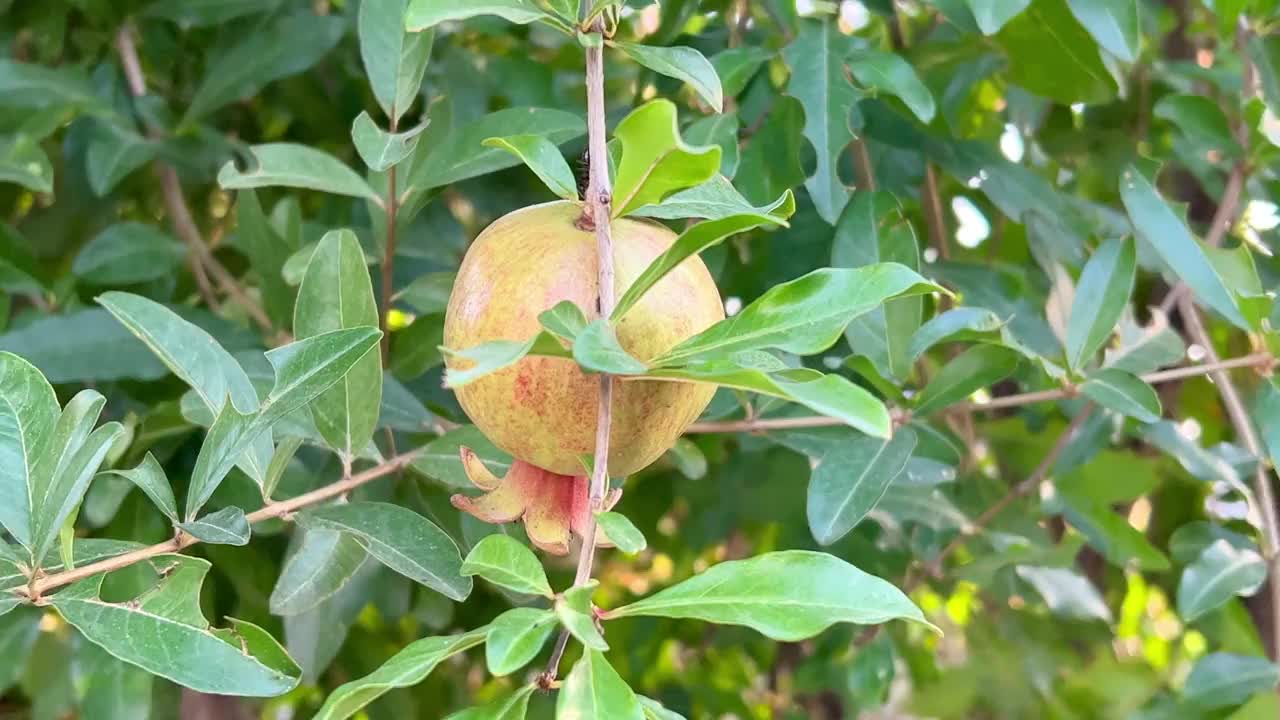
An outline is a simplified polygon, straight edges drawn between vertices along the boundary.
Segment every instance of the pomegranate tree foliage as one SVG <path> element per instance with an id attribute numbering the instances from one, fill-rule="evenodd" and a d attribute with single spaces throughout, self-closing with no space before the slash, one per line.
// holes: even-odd
<path id="1" fill-rule="evenodd" d="M 0 709 L 35 718 L 168 718 L 216 693 L 266 717 L 635 718 L 1275 718 L 1280 595 L 1269 582 L 1277 551 L 1275 460 L 1280 459 L 1275 212 L 1280 70 L 1276 4 L 1063 0 L 901 2 L 449 0 L 0 0 L 0 319 Z M 449 390 L 531 355 L 551 355 L 593 372 L 722 386 L 706 415 L 657 464 L 623 481 L 623 501 L 598 519 L 605 539 L 594 580 L 574 585 L 572 564 L 531 551 L 521 525 L 487 526 L 450 506 L 451 493 L 472 492 L 460 455 L 501 477 L 512 460 L 468 424 Z M 468 240 L 506 211 L 558 197 L 579 202 L 585 182 L 584 48 L 603 46 L 614 214 L 668 223 L 680 239 L 625 291 L 610 319 L 568 303 L 541 309 L 541 334 L 468 348 L 440 348 L 445 300 Z M 627 354 L 613 328 L 667 272 L 699 253 L 717 278 L 731 317 L 647 362 Z M 561 632 L 569 644 L 554 683 L 543 673 Z"/>

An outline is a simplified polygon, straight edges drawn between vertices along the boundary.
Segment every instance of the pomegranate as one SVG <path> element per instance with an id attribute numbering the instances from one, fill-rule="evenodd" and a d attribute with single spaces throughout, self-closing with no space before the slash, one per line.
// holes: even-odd
<path id="1" fill-rule="evenodd" d="M 556 202 L 520 209 L 495 221 L 477 237 L 460 266 L 445 315 L 444 344 L 457 351 L 495 340 L 526 341 L 541 329 L 537 315 L 564 300 L 572 301 L 590 317 L 597 317 L 597 258 L 595 234 L 575 226 L 582 209 L 574 203 Z M 492 442 L 515 457 L 518 466 L 507 477 L 526 484 L 527 492 L 508 491 L 507 495 L 547 496 L 545 475 L 564 476 L 563 483 L 584 474 L 582 458 L 594 452 L 598 393 L 598 378 L 583 373 L 571 359 L 532 356 L 456 389 L 457 398 L 467 415 Z M 615 383 L 608 472 L 616 478 L 646 467 L 672 446 L 686 427 L 702 413 L 715 391 L 712 385 L 638 380 Z M 645 362 L 723 318 L 723 304 L 713 280 L 700 258 L 691 257 L 655 285 L 617 324 L 619 344 L 635 357 Z M 649 263 L 672 244 L 676 235 L 657 223 L 625 218 L 613 221 L 615 289 L 619 297 Z M 475 500 L 459 496 L 454 503 L 488 520 L 504 523 L 520 512 L 509 502 L 502 509 L 478 507 Z M 471 474 L 479 487 L 497 492 L 494 479 Z M 541 546 L 561 551 L 559 534 Z M 450 367 L 464 367 L 469 360 L 449 358 Z"/>

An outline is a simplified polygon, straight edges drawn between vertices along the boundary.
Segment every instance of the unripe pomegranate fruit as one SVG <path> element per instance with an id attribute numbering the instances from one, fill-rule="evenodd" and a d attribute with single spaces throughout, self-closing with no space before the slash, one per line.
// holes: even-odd
<path id="1" fill-rule="evenodd" d="M 444 343 L 449 349 L 462 350 L 495 340 L 525 341 L 540 331 L 538 314 L 567 299 L 592 318 L 597 316 L 597 250 L 595 233 L 575 226 L 582 208 L 569 202 L 554 202 L 518 210 L 495 221 L 474 240 L 459 269 L 445 316 Z M 467 415 L 486 436 L 518 461 L 509 478 L 537 475 L 583 476 L 582 458 L 594 452 L 599 381 L 568 359 L 530 356 L 511 366 L 458 388 L 456 394 Z M 614 384 L 609 465 L 610 476 L 624 476 L 646 467 L 666 451 L 707 406 L 714 392 L 714 385 L 652 381 L 619 381 Z M 650 290 L 617 325 L 619 344 L 635 357 L 645 362 L 724 318 L 722 299 L 705 265 L 695 256 L 685 261 Z M 621 296 L 639 274 L 676 239 L 675 233 L 656 223 L 624 218 L 612 222 L 616 295 Z M 455 504 L 493 522 L 515 520 L 522 512 L 514 501 L 492 508 L 462 496 Z M 495 490 L 497 479 L 471 475 L 485 489 Z M 530 493 L 548 494 L 532 488 L 545 486 L 545 478 L 527 481 Z M 538 544 L 560 551 L 558 536 Z M 449 367 L 465 368 L 469 361 L 450 357 Z M 483 464 L 468 462 L 468 470 Z"/>

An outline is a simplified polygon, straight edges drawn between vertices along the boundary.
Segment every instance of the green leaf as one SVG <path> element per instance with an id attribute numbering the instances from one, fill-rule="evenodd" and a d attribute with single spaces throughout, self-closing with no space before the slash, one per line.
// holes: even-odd
<path id="1" fill-rule="evenodd" d="M 1086 381 L 1079 388 L 1082 393 L 1102 406 L 1114 411 L 1134 418 L 1143 423 L 1153 423 L 1160 419 L 1162 411 L 1159 397 L 1151 386 L 1136 375 L 1120 370 L 1105 368 L 1091 373 Z"/>
<path id="2" fill-rule="evenodd" d="M 896 199 L 888 192 L 857 192 L 838 219 L 832 246 L 832 265 L 838 267 L 859 267 L 881 262 L 896 262 L 918 272 L 920 266 L 918 244 L 913 230 Z M 846 340 L 855 354 L 865 356 L 881 374 L 903 380 L 909 375 L 915 358 L 908 356 L 908 346 L 921 321 L 922 298 L 914 296 L 887 300 L 881 308 L 876 308 L 853 320 L 845 330 Z"/>
<path id="3" fill-rule="evenodd" d="M 804 109 L 803 135 L 812 144 L 816 157 L 815 171 L 805 182 L 818 214 L 828 223 L 835 224 L 848 199 L 849 191 L 837 172 L 840 157 L 854 138 L 850 118 L 857 101 L 864 95 L 853 86 L 846 72 L 844 61 L 854 47 L 852 39 L 839 32 L 833 22 L 825 20 L 802 20 L 798 36 L 782 52 L 791 73 L 786 93 L 799 101 Z"/>
<path id="4" fill-rule="evenodd" d="M 405 21 L 409 0 L 369 0 L 360 4 L 358 19 L 358 32 L 361 54 L 371 90 L 387 117 L 396 124 L 413 103 L 420 90 L 424 73 L 430 58 L 434 37 L 434 32 L 406 32 Z"/>
<path id="5" fill-rule="evenodd" d="M 485 642 L 486 628 L 480 628 L 460 635 L 423 638 L 405 647 L 372 673 L 360 679 L 346 683 L 329 695 L 321 709 L 315 716 L 315 720 L 343 720 L 354 715 L 370 703 L 393 689 L 414 686 L 423 680 L 442 662 L 452 656 Z"/>
<path id="6" fill-rule="evenodd" d="M 229 506 L 189 522 L 182 523 L 178 526 L 184 531 L 205 543 L 243 546 L 248 544 L 251 532 L 250 526 L 242 509 L 233 506 Z"/>
<path id="7" fill-rule="evenodd" d="M 575 337 L 572 350 L 574 359 L 582 369 L 588 372 L 607 373 L 617 375 L 634 375 L 643 374 L 647 369 L 646 365 L 629 354 L 619 343 L 614 327 L 607 320 L 598 319 L 591 322 Z"/>
<path id="8" fill-rule="evenodd" d="M 1029 91 L 1065 104 L 1107 102 L 1115 96 L 1117 88 L 1115 80 L 1103 62 L 1093 39 L 1072 15 L 1065 0 L 1033 0 L 1028 8 L 1004 25 L 994 40 L 1009 58 L 1007 79 Z M 1023 4 L 1025 0 L 1012 0 Z"/>
<path id="9" fill-rule="evenodd" d="M 920 121 L 927 124 L 931 121 L 935 113 L 935 104 L 931 93 L 919 78 L 910 63 L 899 55 L 861 47 L 847 56 L 848 67 L 860 85 L 869 91 L 887 93 L 897 96 Z"/>
<path id="10" fill-rule="evenodd" d="M 736 110 L 705 117 L 695 121 L 684 129 L 684 137 L 691 145 L 718 145 L 721 149 L 720 174 L 727 178 L 734 178 L 740 161 L 739 134 L 740 124 Z M 751 206 L 744 198 L 742 203 Z"/>
<path id="11" fill-rule="evenodd" d="M 204 77 L 188 107 L 182 124 L 187 125 L 233 101 L 255 95 L 263 87 L 273 81 L 301 73 L 314 65 L 336 45 L 345 33 L 347 21 L 341 17 L 316 15 L 310 12 L 301 11 L 280 16 L 241 37 L 232 45 L 222 48 L 208 60 Z"/>
<path id="12" fill-rule="evenodd" d="M 297 686 L 301 671 L 270 635 L 251 623 L 230 619 L 231 629 L 212 629 L 199 608 L 199 590 L 211 564 L 204 560 L 180 555 L 163 555 L 149 561 L 159 577 L 153 587 L 130 602 L 108 602 L 100 597 L 105 575 L 97 575 L 69 586 L 50 598 L 53 605 L 65 619 L 91 641 L 118 658 L 191 689 L 209 693 L 263 697 L 282 695 Z"/>
<path id="13" fill-rule="evenodd" d="M 19 108 L 38 108 L 56 105 L 71 105 L 88 109 L 99 105 L 101 101 L 97 98 L 92 84 L 83 69 L 69 64 L 54 68 L 35 63 L 26 63 L 5 58 L 0 60 L 0 106 Z"/>
<path id="14" fill-rule="evenodd" d="M 614 134 L 623 149 L 614 179 L 612 213 L 615 218 L 622 217 L 643 206 L 662 202 L 669 194 L 707 182 L 719 170 L 720 150 L 718 146 L 695 147 L 687 145 L 679 135 L 676 106 L 668 100 L 658 99 L 649 102 L 632 111 L 615 128 Z"/>
<path id="15" fill-rule="evenodd" d="M 408 327 L 393 333 L 389 363 L 389 368 L 394 377 L 407 382 L 420 376 L 443 362 L 444 358 L 441 346 L 443 341 L 444 313 L 419 315 Z"/>
<path id="16" fill-rule="evenodd" d="M 1253 596 L 1267 578 L 1267 565 L 1262 556 L 1252 549 L 1235 547 L 1224 539 L 1218 539 L 1206 547 L 1195 560 L 1185 568 L 1179 581 L 1177 592 L 1177 609 L 1184 622 L 1192 622 L 1220 606 L 1235 596 Z"/>
<path id="17" fill-rule="evenodd" d="M 275 10 L 281 5 L 282 0 L 184 0 L 180 3 L 154 2 L 147 6 L 144 15 L 148 17 L 157 17 L 170 20 L 185 28 L 217 25 L 243 16 Z"/>
<path id="18" fill-rule="evenodd" d="M 0 136 L 0 183 L 14 183 L 37 193 L 52 193 L 54 189 L 53 167 L 47 155 L 40 146 L 37 140 L 27 135 L 21 133 L 5 138 Z"/>
<path id="19" fill-rule="evenodd" d="M 1112 615 L 1110 609 L 1088 578 L 1072 570 L 1064 568 L 1020 565 L 1015 568 L 1018 576 L 1029 583 L 1045 602 L 1051 613 L 1057 616 L 1080 620 L 1099 620 L 1111 623 Z"/>
<path id="20" fill-rule="evenodd" d="M 829 554 L 795 550 L 768 553 L 746 560 L 723 562 L 692 578 L 639 601 L 605 613 L 605 619 L 639 616 L 649 616 L 696 619 L 715 623 L 747 626 L 777 641 L 798 641 L 812 637 L 836 623 L 875 624 L 894 619 L 910 620 L 931 628 L 919 609 L 897 588 Z"/>
<path id="21" fill-rule="evenodd" d="M 537 557 L 528 547 L 511 537 L 501 534 L 493 534 L 486 537 L 473 547 L 462 564 L 460 572 L 465 576 L 478 575 L 495 584 L 519 593 L 552 597 L 553 593 L 541 564 Z"/>
<path id="22" fill-rule="evenodd" d="M 839 375 L 826 375 L 810 370 L 778 371 L 776 367 L 770 370 L 743 366 L 735 362 L 718 361 L 694 363 L 686 366 L 651 370 L 644 377 L 649 378 L 713 383 L 727 387 L 755 392 L 796 402 L 816 412 L 836 419 L 864 433 L 878 437 L 887 438 L 891 430 L 890 416 L 883 404 L 872 394 Z"/>
<path id="23" fill-rule="evenodd" d="M 378 325 L 379 317 L 370 277 L 358 239 L 349 229 L 326 233 L 312 257 L 298 291 L 293 324 L 295 335 L 301 339 L 336 330 Z M 331 448 L 348 457 L 356 455 L 369 443 L 376 427 L 381 404 L 383 376 L 379 354 L 371 352 L 356 362 L 342 378 L 312 402 L 310 409 L 317 430 Z"/>
<path id="24" fill-rule="evenodd" d="M 419 153 L 410 175 L 410 185 L 419 191 L 446 185 L 513 166 L 519 163 L 519 159 L 502 149 L 484 146 L 484 140 L 493 137 L 507 137 L 517 135 L 537 135 L 557 145 L 584 135 L 586 127 L 581 115 L 558 110 L 528 107 L 516 107 L 497 111 L 451 129 L 438 143 L 426 147 L 426 153 Z"/>
<path id="25" fill-rule="evenodd" d="M 610 45 L 621 50 L 638 63 L 658 73 L 687 83 L 718 113 L 723 111 L 723 93 L 720 80 L 715 68 L 698 50 L 688 47 L 663 47 L 616 41 L 611 41 Z"/>
<path id="26" fill-rule="evenodd" d="M 511 463 L 510 456 L 493 445 L 475 426 L 466 425 L 454 429 L 426 444 L 417 454 L 411 466 L 414 470 L 434 479 L 450 488 L 474 488 L 467 476 L 460 458 L 460 448 L 467 447 L 479 457 L 485 466 L 498 477 L 504 476 Z"/>
<path id="27" fill-rule="evenodd" d="M 686 340 L 652 361 L 651 365 L 664 367 L 709 354 L 721 355 L 738 351 L 774 348 L 801 355 L 814 354 L 826 350 L 838 339 L 849 322 L 892 298 L 944 290 L 904 266 L 894 263 L 881 263 L 853 269 L 826 268 L 814 271 L 793 281 L 776 285 L 737 314 Z"/>
<path id="28" fill-rule="evenodd" d="M 502 137 L 494 137 L 485 139 L 482 144 L 486 147 L 499 148 L 513 154 L 529 167 L 552 192 L 565 200 L 578 201 L 577 184 L 573 172 L 555 144 L 551 140 L 539 135 L 525 134 Z"/>
<path id="29" fill-rule="evenodd" d="M 639 529 L 625 516 L 619 513 L 611 511 L 596 513 L 598 526 L 609 540 L 620 550 L 628 554 L 634 554 L 643 551 L 647 546 L 647 541 Z"/>
<path id="30" fill-rule="evenodd" d="M 332 155 L 305 145 L 290 143 L 269 143 L 249 147 L 256 165 L 244 171 L 239 170 L 232 161 L 227 163 L 219 170 L 217 181 L 223 189 L 237 189 L 281 186 L 313 190 L 368 199 L 381 204 L 381 198 L 365 180 Z"/>
<path id="31" fill-rule="evenodd" d="M 1012 350 L 998 345 L 975 345 L 950 361 L 934 376 L 919 394 L 914 411 L 918 415 L 926 415 L 959 401 L 979 389 L 987 387 L 1012 374 L 1019 364 L 1019 354 Z"/>
<path id="32" fill-rule="evenodd" d="M 255 191 L 243 190 L 237 193 L 236 211 L 238 244 L 250 258 L 251 265 L 256 272 L 266 311 L 276 327 L 287 327 L 293 316 L 296 293 L 283 276 L 283 268 L 293 251 L 289 243 L 278 235 L 267 220 Z"/>
<path id="33" fill-rule="evenodd" d="M 344 377 L 353 366 L 376 346 L 381 334 L 376 328 L 360 327 L 333 331 L 294 342 L 265 353 L 275 372 L 274 388 L 255 414 L 242 413 L 231 403 L 226 403 L 212 425 L 196 461 L 186 502 L 186 517 L 189 522 L 215 491 L 239 456 L 261 439 L 266 438 L 266 461 L 261 463 L 263 468 L 269 465 L 272 450 L 268 431 L 276 422 L 305 406 Z"/>
<path id="34" fill-rule="evenodd" d="M 1074 370 L 1080 370 L 1106 342 L 1112 333 L 1129 301 L 1133 289 L 1136 266 L 1136 251 L 1133 241 L 1126 239 L 1114 239 L 1100 244 L 1083 269 L 1075 293 L 1067 328 L 1066 347 L 1068 365 Z"/>
<path id="35" fill-rule="evenodd" d="M 580 642 L 587 648 L 602 651 L 608 650 L 608 646 L 598 627 L 592 597 L 599 583 L 594 580 L 585 585 L 572 587 L 556 598 L 554 610 L 562 625 Z"/>
<path id="36" fill-rule="evenodd" d="M 548 331 L 560 338 L 572 342 L 586 327 L 588 322 L 582 310 L 572 301 L 565 300 L 559 302 L 551 308 L 542 312 L 538 316 L 539 323 Z"/>
<path id="37" fill-rule="evenodd" d="M 454 272 L 441 271 L 425 273 L 414 280 L 395 294 L 392 300 L 405 303 L 421 314 L 441 314 L 445 311 L 456 275 Z"/>
<path id="38" fill-rule="evenodd" d="M 718 244 L 728 237 L 762 226 L 786 226 L 786 215 L 774 214 L 774 208 L 779 207 L 784 211 L 794 209 L 794 201 L 788 202 L 789 193 L 764 212 L 750 212 L 697 223 L 686 230 L 634 280 L 620 299 L 611 316 L 614 321 L 620 321 L 631 308 L 655 285 L 688 258 Z"/>
<path id="39" fill-rule="evenodd" d="M 85 170 L 90 187 L 97 196 L 103 197 L 110 193 L 124 178 L 154 159 L 160 150 L 161 145 L 140 135 L 130 126 L 94 119 L 91 139 L 85 153 Z"/>
<path id="40" fill-rule="evenodd" d="M 1209 547 L 1219 540 L 1223 540 L 1234 550 L 1250 550 L 1257 553 L 1257 545 L 1246 536 L 1227 529 L 1220 525 L 1206 521 L 1192 521 L 1179 526 L 1168 539 L 1169 552 L 1175 563 L 1182 564 L 1189 564 L 1196 561 Z"/>
<path id="41" fill-rule="evenodd" d="M 979 28 L 984 35 L 994 35 L 1012 19 L 1027 9 L 1030 4 L 1031 0 L 965 0 Z"/>
<path id="42" fill-rule="evenodd" d="M 736 97 L 744 90 L 748 82 L 766 61 L 773 57 L 774 52 L 767 48 L 751 45 L 745 45 L 723 50 L 713 56 L 710 60 L 723 87 L 724 94 Z"/>
<path id="43" fill-rule="evenodd" d="M 959 339 L 973 339 L 996 332 L 1005 326 L 1006 322 L 993 312 L 984 308 L 964 306 L 952 309 L 935 316 L 916 330 L 911 337 L 908 353 L 908 359 L 912 364 L 925 352 L 941 342 Z"/>
<path id="44" fill-rule="evenodd" d="M 171 275 L 185 256 L 185 248 L 170 236 L 151 225 L 135 222 L 125 222 L 111 225 L 90 240 L 77 255 L 72 265 L 72 271 L 85 281 L 100 285 L 122 285 L 144 282 Z"/>
<path id="45" fill-rule="evenodd" d="M 1140 34 L 1139 3 L 1135 0 L 1068 0 L 1071 12 L 1101 46 L 1123 62 L 1133 62 L 1138 55 Z"/>
<path id="46" fill-rule="evenodd" d="M 650 698 L 643 696 L 638 696 L 644 715 L 645 720 L 686 720 L 685 717 L 677 713 L 666 708 L 660 703 Z"/>
<path id="47" fill-rule="evenodd" d="M 530 684 L 521 688 L 511 695 L 499 698 L 485 705 L 471 708 L 450 715 L 444 720 L 525 720 L 530 698 L 537 689 L 536 685 Z"/>
<path id="48" fill-rule="evenodd" d="M 1192 668 L 1183 689 L 1183 697 L 1189 703 L 1202 709 L 1211 709 L 1239 705 L 1256 693 L 1273 690 L 1280 681 L 1280 668 L 1263 658 L 1219 652 L 1206 655 L 1200 658 Z"/>
<path id="49" fill-rule="evenodd" d="M 705 183 L 673 194 L 660 203 L 642 207 L 633 212 L 632 216 L 677 220 L 700 218 L 708 220 L 719 220 L 738 215 L 751 214 L 770 217 L 770 224 L 780 225 L 795 212 L 795 200 L 790 190 L 786 190 L 778 199 L 767 205 L 754 206 L 736 190 L 725 176 L 717 174 Z"/>
<path id="50" fill-rule="evenodd" d="M 1261 432 L 1262 440 L 1274 466 L 1280 466 L 1280 389 L 1275 382 L 1261 382 L 1253 411 L 1255 423 Z"/>
<path id="51" fill-rule="evenodd" d="M 302 527 L 334 530 L 346 533 L 359 539 L 369 553 L 393 570 L 454 600 L 462 601 L 471 593 L 472 581 L 461 574 L 462 559 L 456 543 L 443 531 L 426 518 L 406 508 L 381 502 L 355 502 L 315 508 L 300 514 L 297 520 Z"/>
<path id="52" fill-rule="evenodd" d="M 0 524 L 24 547 L 31 548 L 33 543 L 33 511 L 36 483 L 35 466 L 48 448 L 59 420 L 60 411 L 53 389 L 37 369 L 17 355 L 3 351 L 0 355 L 0 465 L 7 470 L 0 476 Z"/>
<path id="53" fill-rule="evenodd" d="M 443 348 L 444 353 L 454 360 L 454 366 L 447 368 L 445 374 L 445 387 L 456 389 L 479 378 L 510 366 L 529 354 L 569 358 L 573 354 L 564 348 L 554 334 L 542 330 L 524 343 L 513 341 L 501 340 L 488 342 L 472 348 L 457 350 Z M 459 359 L 470 362 L 470 366 L 463 370 L 457 367 Z"/>
<path id="54" fill-rule="evenodd" d="M 1170 94 L 1161 98 L 1152 108 L 1153 115 L 1172 123 L 1187 140 L 1195 146 L 1197 152 L 1215 152 L 1228 157 L 1237 157 L 1241 150 L 1232 133 L 1227 117 L 1219 106 L 1208 98 L 1187 94 Z"/>
<path id="55" fill-rule="evenodd" d="M 1061 491 L 1053 503 L 1062 505 L 1063 517 L 1084 536 L 1089 544 L 1116 566 L 1122 568 L 1132 565 L 1140 569 L 1153 572 L 1167 570 L 1170 566 L 1168 558 L 1150 543 L 1145 536 L 1128 522 L 1127 518 L 1112 511 L 1111 507 L 1098 502 Z"/>
<path id="56" fill-rule="evenodd" d="M 516 24 L 526 24 L 551 17 L 532 0 L 475 0 L 461 4 L 453 0 L 409 0 L 408 8 L 404 18 L 408 31 L 421 31 L 443 22 L 461 20 L 482 15 L 494 15 Z"/>
<path id="57" fill-rule="evenodd" d="M 340 591 L 356 573 L 367 559 L 367 553 L 355 537 L 332 530 L 312 529 L 300 531 L 301 537 L 296 548 L 287 558 L 270 597 L 270 610 L 273 614 L 287 616 L 298 615 L 313 609 Z"/>
<path id="58" fill-rule="evenodd" d="M 176 503 L 169 481 L 161 465 L 149 451 L 137 467 L 128 470 L 118 469 L 106 470 L 102 473 L 121 477 L 131 482 L 146 494 L 159 510 L 175 524 L 179 521 Z"/>
<path id="59" fill-rule="evenodd" d="M 1128 308 L 1123 312 L 1117 329 L 1118 347 L 1107 349 L 1104 354 L 1103 367 L 1127 371 L 1136 375 L 1141 375 L 1178 362 L 1185 356 L 1186 348 L 1179 334 L 1170 328 L 1167 317 L 1157 309 L 1152 309 L 1150 323 L 1146 326 L 1139 325 Z"/>
<path id="60" fill-rule="evenodd" d="M 532 608 L 514 608 L 499 615 L 489 626 L 486 641 L 486 662 L 490 673 L 497 676 L 509 675 L 524 667 L 539 654 L 556 625 L 556 615 L 549 610 Z"/>
<path id="61" fill-rule="evenodd" d="M 916 434 L 907 427 L 899 428 L 890 439 L 856 437 L 837 446 L 823 456 L 810 477 L 807 496 L 807 516 L 810 529 L 815 539 L 822 545 L 830 545 L 845 536 L 873 510 L 890 486 L 904 471 L 916 444 Z"/>
<path id="62" fill-rule="evenodd" d="M 427 128 L 427 121 L 404 133 L 389 133 L 381 129 L 367 113 L 362 111 L 353 123 L 351 131 L 352 140 L 360 157 L 371 170 L 383 172 L 398 164 L 413 153 L 417 146 L 420 134 Z"/>
<path id="63" fill-rule="evenodd" d="M 588 649 L 573 667 L 558 694 L 556 705 L 556 720 L 601 720 L 605 718 L 612 720 L 645 720 L 638 697 L 599 651 Z"/>

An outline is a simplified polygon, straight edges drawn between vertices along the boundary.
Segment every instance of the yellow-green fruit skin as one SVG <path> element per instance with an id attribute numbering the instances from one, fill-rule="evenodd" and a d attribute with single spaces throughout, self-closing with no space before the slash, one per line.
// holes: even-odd
<path id="1" fill-rule="evenodd" d="M 446 312 L 443 338 L 446 348 L 459 351 L 494 340 L 526 341 L 541 329 L 537 315 L 566 299 L 573 302 L 590 318 L 597 317 L 597 250 L 595 234 L 574 226 L 581 207 L 567 202 L 554 202 L 513 211 L 487 227 L 471 245 L 459 269 Z M 488 438 L 511 455 L 552 472 L 568 475 L 585 474 L 581 458 L 594 453 L 599 380 L 584 373 L 569 359 L 529 356 L 516 364 L 458 388 L 456 394 L 464 411 Z M 704 410 L 714 393 L 714 385 L 652 381 L 615 381 L 613 393 L 609 469 L 614 478 L 636 472 L 656 460 Z M 722 299 L 706 266 L 697 256 L 688 259 L 654 286 L 621 320 L 617 334 L 622 347 L 644 362 L 724 318 Z M 659 224 L 623 218 L 612 222 L 615 286 L 618 298 L 647 265 L 673 243 L 676 235 Z M 449 365 L 467 366 L 466 360 L 449 359 Z"/>

